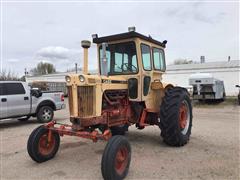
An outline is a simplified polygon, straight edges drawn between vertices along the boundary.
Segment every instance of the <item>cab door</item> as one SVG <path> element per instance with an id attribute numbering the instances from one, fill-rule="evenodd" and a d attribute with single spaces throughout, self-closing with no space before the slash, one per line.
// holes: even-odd
<path id="1" fill-rule="evenodd" d="M 8 101 L 7 103 L 7 98 L 6 89 L 4 85 L 4 83 L 0 83 L 0 119 L 8 117 L 8 113 L 7 109 L 8 111 L 7 105 Z"/>
<path id="2" fill-rule="evenodd" d="M 150 89 L 152 74 L 152 68 L 151 47 L 149 45 L 142 43 L 140 45 L 141 52 L 142 66 L 142 84 L 142 100 L 145 101 L 148 97 L 149 91 L 150 93 Z"/>
<path id="3" fill-rule="evenodd" d="M 8 105 L 7 103 L 8 109 L 8 116 L 12 117 L 16 116 L 27 115 L 30 113 L 30 93 L 26 92 L 26 91 L 22 83 L 18 83 L 13 82 L 15 83 L 5 83 L 6 88 L 7 92 L 7 99 Z"/>

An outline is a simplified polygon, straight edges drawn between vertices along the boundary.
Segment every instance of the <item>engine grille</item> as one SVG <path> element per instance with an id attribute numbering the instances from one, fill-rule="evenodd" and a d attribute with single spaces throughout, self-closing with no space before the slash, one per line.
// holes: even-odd
<path id="1" fill-rule="evenodd" d="M 70 115 L 73 115 L 73 100 L 72 91 L 72 87 L 70 86 L 68 86 L 67 89 L 68 94 L 69 106 Z"/>
<path id="2" fill-rule="evenodd" d="M 94 115 L 95 99 L 95 93 L 94 86 L 78 86 L 78 116 L 81 117 L 92 116 Z"/>

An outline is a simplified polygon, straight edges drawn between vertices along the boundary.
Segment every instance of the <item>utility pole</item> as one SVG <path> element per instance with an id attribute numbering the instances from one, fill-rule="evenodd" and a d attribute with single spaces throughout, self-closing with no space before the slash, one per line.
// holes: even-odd
<path id="1" fill-rule="evenodd" d="M 28 74 L 27 69 L 25 67 L 24 70 L 25 78 Z"/>
<path id="2" fill-rule="evenodd" d="M 75 63 L 75 71 L 77 75 L 77 63 Z"/>
<path id="3" fill-rule="evenodd" d="M 25 75 L 22 80 L 22 77 L 21 80 L 26 82 L 26 78 L 28 74 L 27 68 L 24 68 L 24 73 Z"/>

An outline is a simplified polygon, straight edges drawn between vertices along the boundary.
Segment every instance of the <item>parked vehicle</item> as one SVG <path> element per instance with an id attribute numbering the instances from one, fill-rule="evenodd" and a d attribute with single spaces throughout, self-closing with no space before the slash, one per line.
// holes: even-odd
<path id="1" fill-rule="evenodd" d="M 194 100 L 197 100 L 201 101 L 206 100 L 225 100 L 226 93 L 225 95 L 224 81 L 214 78 L 211 74 L 207 73 L 195 73 L 197 74 L 192 74 L 189 79 L 189 84 L 193 86 L 193 92 L 192 96 Z"/>
<path id="2" fill-rule="evenodd" d="M 38 89 L 33 89 L 24 82 L 16 81 L 0 81 L 0 119 L 14 118 L 18 118 L 18 120 L 23 121 L 27 121 L 31 116 L 36 117 L 39 122 L 44 123 L 48 122 L 52 120 L 54 115 L 54 111 L 66 108 L 65 107 L 64 100 L 64 96 L 62 92 L 41 91 Z"/>
<path id="3" fill-rule="evenodd" d="M 103 153 L 101 165 L 102 175 L 105 180 L 120 180 L 126 177 L 129 169 L 131 158 L 131 149 L 130 144 L 124 135 L 130 125 L 134 125 L 140 130 L 152 125 L 158 126 L 161 130 L 161 135 L 164 142 L 171 146 L 182 146 L 188 143 L 191 134 L 192 120 L 192 106 L 189 94 L 185 88 L 179 87 L 175 87 L 171 84 L 162 82 L 162 75 L 166 70 L 164 50 L 166 46 L 167 41 L 160 42 L 142 34 L 135 32 L 134 28 L 129 28 L 129 32 L 98 38 L 98 35 L 93 35 L 93 42 L 97 44 L 99 71 L 98 75 L 92 75 L 88 73 L 88 49 L 91 45 L 90 41 L 82 41 L 82 45 L 84 54 L 83 74 L 69 74 L 66 79 L 69 97 L 69 102 L 70 118 L 71 124 L 60 124 L 53 121 L 37 128 L 33 131 L 29 137 L 27 146 L 29 155 L 33 160 L 39 163 L 52 159 L 58 151 L 60 140 L 60 136 L 68 135 L 91 139 L 95 142 L 100 139 L 105 140 L 109 140 Z"/>

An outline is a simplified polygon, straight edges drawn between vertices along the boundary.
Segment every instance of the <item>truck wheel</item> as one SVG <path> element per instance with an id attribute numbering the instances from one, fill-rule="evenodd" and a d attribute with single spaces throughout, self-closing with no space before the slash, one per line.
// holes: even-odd
<path id="1" fill-rule="evenodd" d="M 124 136 L 118 135 L 117 136 L 113 136 L 108 142 L 106 146 L 102 157 L 101 166 L 102 175 L 105 180 L 121 180 L 125 178 L 128 172 L 130 164 L 131 158 L 131 149 L 130 145 L 128 141 Z"/>
<path id="2" fill-rule="evenodd" d="M 40 108 L 37 113 L 37 120 L 41 123 L 46 123 L 52 121 L 54 114 L 54 112 L 52 108 L 48 106 L 44 106 L 40 107 Z"/>
<path id="3" fill-rule="evenodd" d="M 27 148 L 29 156 L 35 161 L 39 163 L 52 159 L 58 151 L 60 142 L 60 138 L 59 134 L 53 131 L 52 130 L 52 135 L 49 143 L 48 138 L 48 136 L 49 130 L 47 129 L 43 126 L 40 126 L 34 130 L 33 131 L 29 137 L 27 145 Z"/>
<path id="4" fill-rule="evenodd" d="M 114 126 L 110 128 L 112 135 L 112 136 L 119 135 L 125 135 L 125 132 L 128 131 L 128 127 L 130 127 L 126 124 L 124 125 L 118 126 Z"/>
<path id="5" fill-rule="evenodd" d="M 165 143 L 172 146 L 182 146 L 188 142 L 191 134 L 192 120 L 192 108 L 190 98 L 188 93 L 186 89 L 179 87 L 175 87 L 170 89 L 165 93 L 165 97 L 163 99 L 160 110 L 160 122 L 161 136 L 162 136 Z"/>

